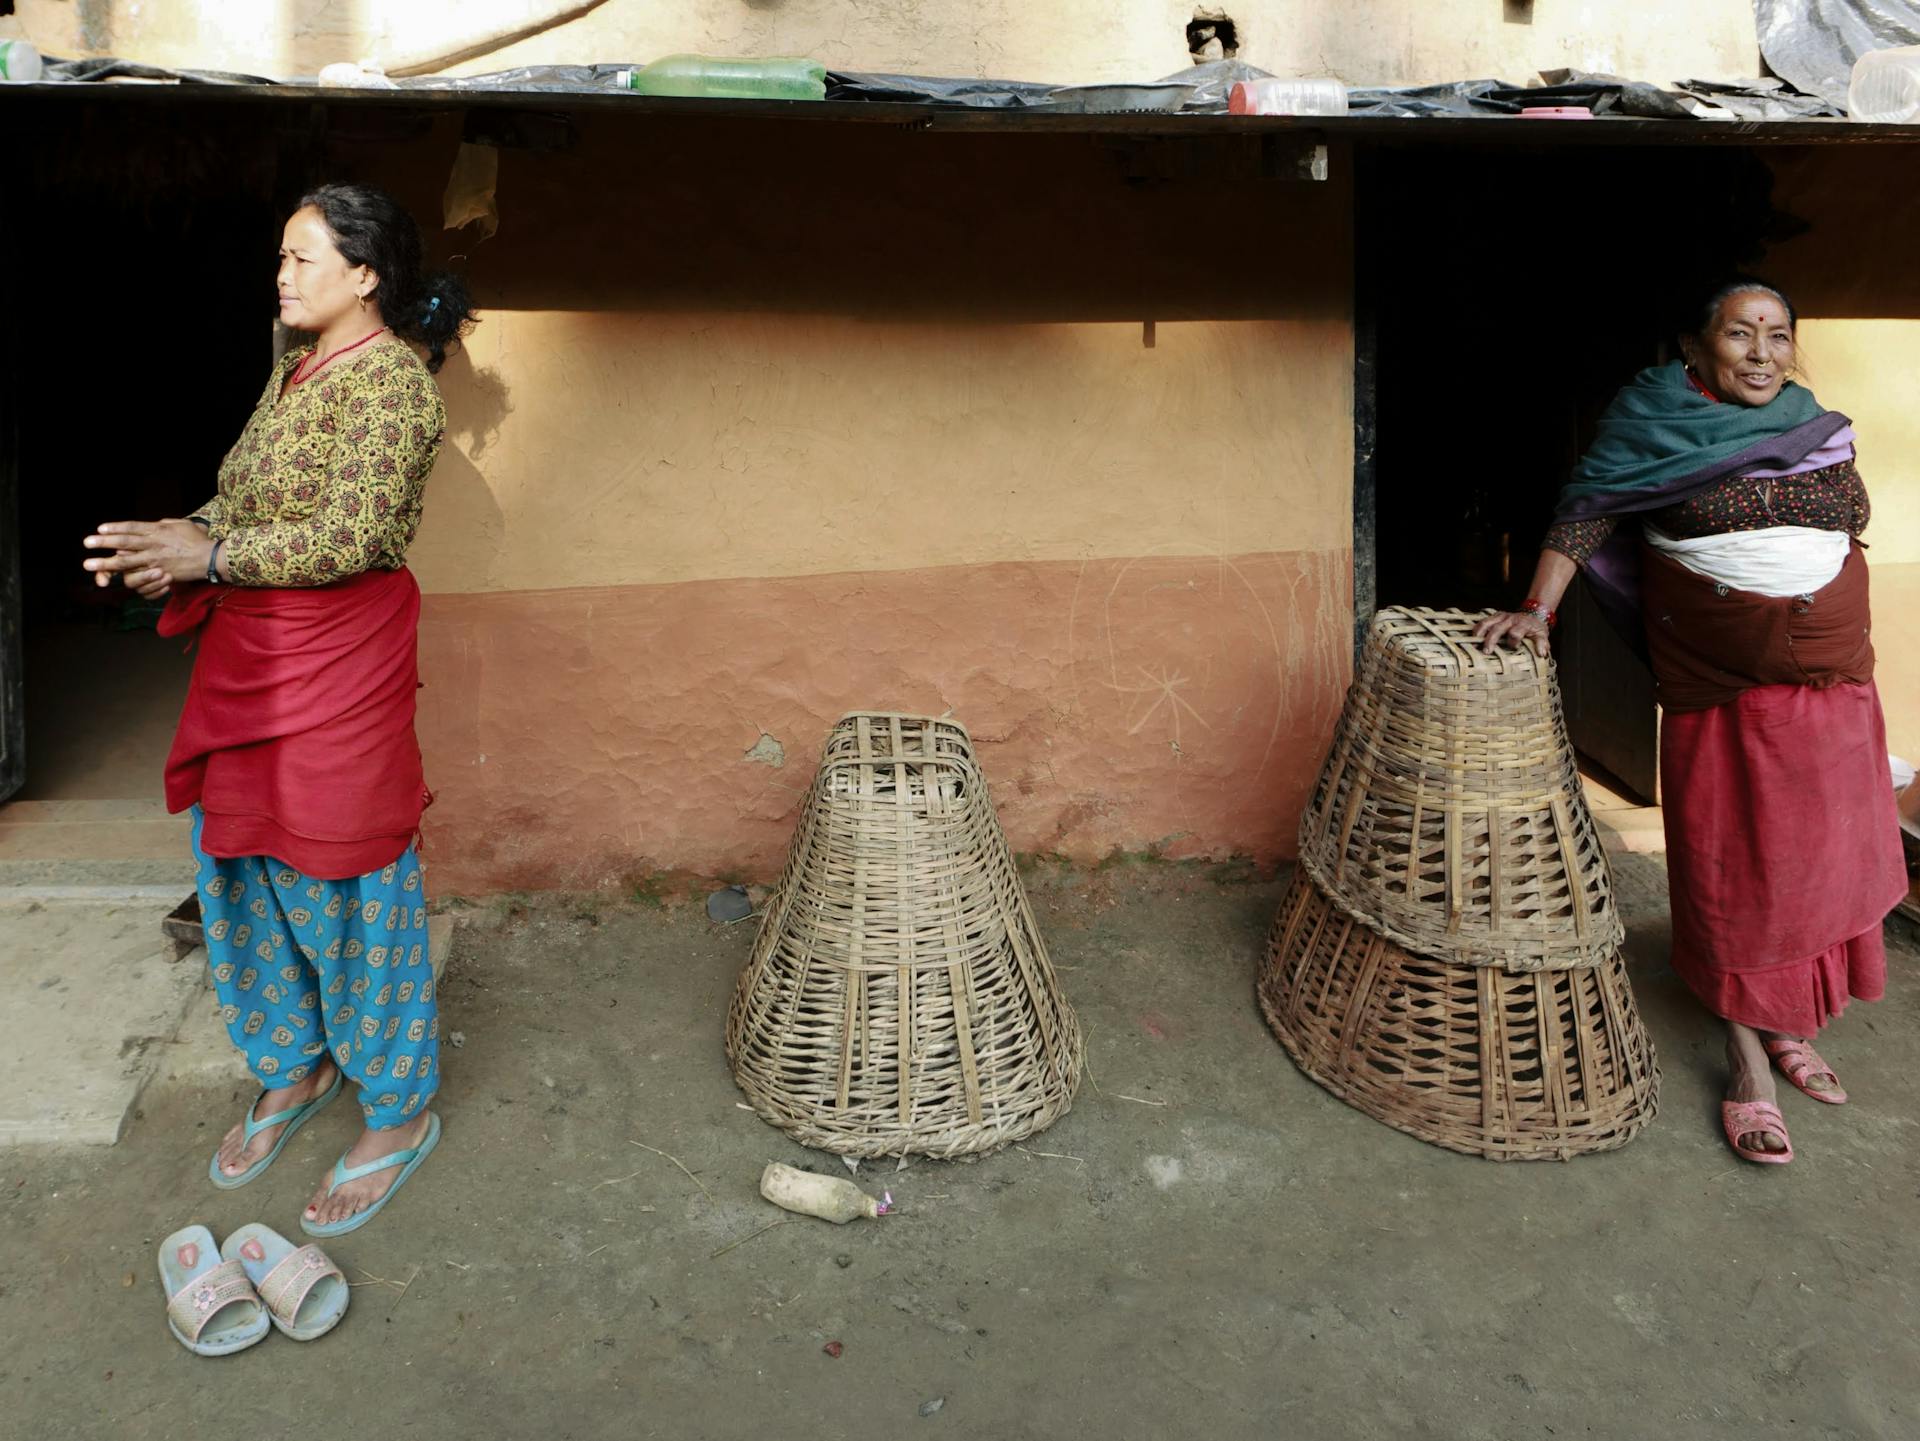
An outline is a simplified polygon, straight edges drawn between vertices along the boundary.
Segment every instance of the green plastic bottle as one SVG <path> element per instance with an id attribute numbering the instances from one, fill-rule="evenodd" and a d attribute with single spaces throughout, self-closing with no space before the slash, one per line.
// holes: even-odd
<path id="1" fill-rule="evenodd" d="M 792 100 L 824 100 L 826 67 L 811 59 L 782 57 L 723 59 L 683 54 L 661 58 L 639 69 L 622 73 L 626 87 L 640 94 L 681 97 Z"/>
<path id="2" fill-rule="evenodd" d="M 0 83 L 11 82 L 33 83 L 42 79 L 42 57 L 34 46 L 26 41 L 0 39 Z"/>

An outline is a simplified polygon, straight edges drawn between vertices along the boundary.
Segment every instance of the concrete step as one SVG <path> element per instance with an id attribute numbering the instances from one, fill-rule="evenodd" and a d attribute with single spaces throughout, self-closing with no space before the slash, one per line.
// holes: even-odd
<path id="1" fill-rule="evenodd" d="M 1595 810 L 1594 814 L 1604 847 L 1611 853 L 1665 854 L 1666 842 L 1662 810 L 1656 807 L 1635 807 L 1615 810 Z"/>
<path id="2" fill-rule="evenodd" d="M 159 801 L 17 801 L 0 806 L 0 891 L 17 900 L 32 891 L 53 900 L 63 888 L 98 887 L 104 900 L 107 891 L 128 892 L 155 886 L 180 889 L 176 901 L 192 889 L 195 868 L 189 850 L 190 820 L 184 816 L 169 816 Z"/>
<path id="3" fill-rule="evenodd" d="M 1662 810 L 1657 806 L 1645 806 L 1613 789 L 1595 777 L 1583 774 L 1581 781 L 1587 802 L 1599 828 L 1603 845 L 1610 853 L 1665 854 L 1665 837 Z"/>
<path id="4" fill-rule="evenodd" d="M 162 902 L 120 899 L 12 899 L 0 904 L 0 1016 L 6 1017 L 9 1045 L 0 1048 L 0 1146 L 35 1144 L 111 1144 L 118 1139 L 169 1038 L 174 1037 L 203 983 L 199 972 L 176 965 L 174 947 L 159 931 Z"/>

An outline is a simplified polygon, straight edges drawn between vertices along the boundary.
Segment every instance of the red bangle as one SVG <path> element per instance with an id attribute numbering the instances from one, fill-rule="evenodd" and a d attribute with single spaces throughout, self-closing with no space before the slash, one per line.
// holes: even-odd
<path id="1" fill-rule="evenodd" d="M 1557 622 L 1557 612 L 1549 608 L 1537 597 L 1529 597 L 1523 604 L 1522 611 L 1533 615 L 1540 619 L 1551 628 Z"/>

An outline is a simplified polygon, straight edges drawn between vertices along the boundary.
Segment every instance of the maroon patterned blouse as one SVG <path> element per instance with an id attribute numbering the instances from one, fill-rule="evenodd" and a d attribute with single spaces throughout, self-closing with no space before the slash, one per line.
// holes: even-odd
<path id="1" fill-rule="evenodd" d="M 1871 518 L 1868 496 L 1853 458 L 1825 468 L 1776 478 L 1731 477 L 1680 504 L 1649 512 L 1645 518 L 1667 535 L 1680 539 L 1789 525 L 1846 532 L 1858 537 Z M 1618 516 L 1560 522 L 1549 528 L 1543 545 L 1584 565 L 1616 528 Z"/>

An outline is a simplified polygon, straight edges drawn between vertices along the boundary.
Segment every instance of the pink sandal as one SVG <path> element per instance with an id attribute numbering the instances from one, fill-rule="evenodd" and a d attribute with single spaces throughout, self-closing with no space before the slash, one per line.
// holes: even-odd
<path id="1" fill-rule="evenodd" d="M 1782 1115 L 1773 1103 L 1763 1101 L 1747 1102 L 1723 1101 L 1722 1108 L 1723 1127 L 1729 1144 L 1742 1159 L 1760 1164 L 1786 1164 L 1794 1158 L 1791 1144 Z M 1749 1134 L 1776 1135 L 1785 1149 L 1779 1152 L 1753 1150 L 1740 1145 L 1740 1137 Z"/>
<path id="2" fill-rule="evenodd" d="M 1763 1039 L 1762 1045 L 1782 1074 L 1796 1089 L 1818 1101 L 1832 1105 L 1846 1104 L 1849 1095 L 1840 1086 L 1837 1075 L 1807 1042 L 1788 1039 Z M 1824 1091 L 1811 1088 L 1805 1082 L 1812 1075 L 1825 1075 L 1833 1081 L 1832 1088 Z"/>

